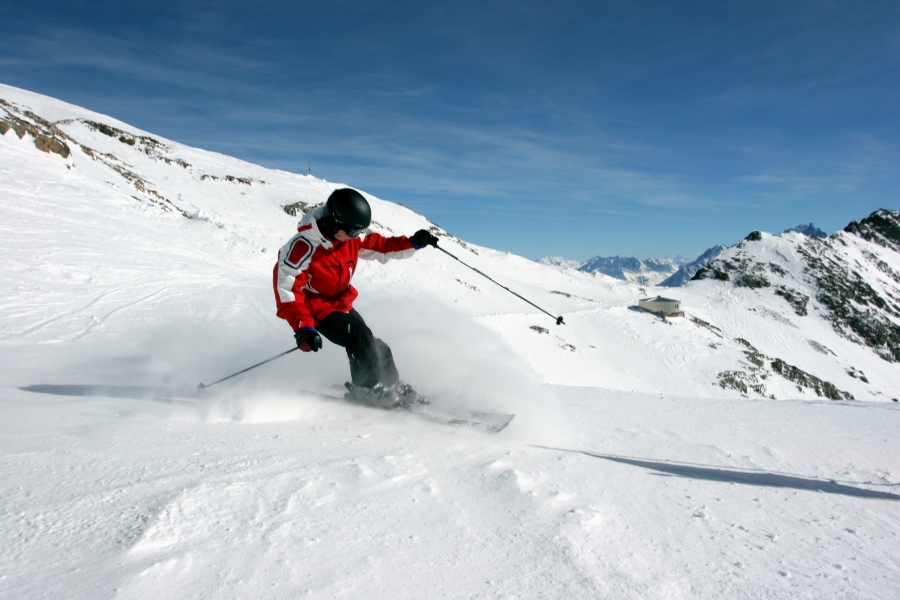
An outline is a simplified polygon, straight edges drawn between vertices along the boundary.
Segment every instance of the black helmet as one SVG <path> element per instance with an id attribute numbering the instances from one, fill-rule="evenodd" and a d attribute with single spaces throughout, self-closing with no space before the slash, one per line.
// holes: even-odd
<path id="1" fill-rule="evenodd" d="M 334 238 L 338 231 L 343 230 L 348 236 L 355 237 L 371 224 L 371 209 L 365 198 L 356 190 L 349 188 L 343 188 L 334 191 L 327 200 L 323 216 L 316 221 L 321 232 L 330 238 Z"/>

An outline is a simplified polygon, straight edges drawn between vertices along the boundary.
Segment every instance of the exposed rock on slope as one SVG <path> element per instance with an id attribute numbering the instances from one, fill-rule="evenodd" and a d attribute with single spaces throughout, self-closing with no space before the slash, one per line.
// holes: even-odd
<path id="1" fill-rule="evenodd" d="M 900 223 L 898 219 L 900 212 L 882 209 L 873 213 L 867 218 L 859 222 L 853 221 L 845 228 L 846 232 L 854 234 L 866 240 L 900 253 Z"/>
<path id="2" fill-rule="evenodd" d="M 69 138 L 53 124 L 29 111 L 20 112 L 14 105 L 0 98 L 0 110 L 2 114 L 0 118 L 0 135 L 5 135 L 11 128 L 20 139 L 24 139 L 25 135 L 29 135 L 34 139 L 36 148 L 44 152 L 51 152 L 59 155 L 63 158 L 69 158 L 71 151 L 65 140 Z"/>

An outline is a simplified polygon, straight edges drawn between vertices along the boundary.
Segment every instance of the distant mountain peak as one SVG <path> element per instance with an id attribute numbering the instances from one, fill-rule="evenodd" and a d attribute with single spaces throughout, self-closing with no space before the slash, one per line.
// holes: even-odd
<path id="1" fill-rule="evenodd" d="M 577 269 L 582 265 L 582 261 L 567 259 L 561 256 L 550 256 L 542 258 L 538 261 L 541 264 L 566 268 Z"/>
<path id="2" fill-rule="evenodd" d="M 784 233 L 797 232 L 812 237 L 823 238 L 827 238 L 827 233 L 816 227 L 812 222 L 808 224 L 801 224 L 789 229 L 785 230 Z"/>
<path id="3" fill-rule="evenodd" d="M 601 273 L 620 280 L 630 281 L 644 285 L 655 285 L 679 269 L 680 263 L 670 258 L 640 260 L 634 257 L 622 257 L 618 256 L 608 257 L 595 256 L 580 265 L 577 270 L 590 273 Z"/>

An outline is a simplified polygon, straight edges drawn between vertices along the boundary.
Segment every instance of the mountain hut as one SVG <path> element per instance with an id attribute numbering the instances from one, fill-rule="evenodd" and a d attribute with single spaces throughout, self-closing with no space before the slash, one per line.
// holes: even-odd
<path id="1" fill-rule="evenodd" d="M 649 312 L 667 317 L 683 317 L 684 313 L 680 308 L 680 301 L 678 300 L 656 296 L 658 297 L 647 298 L 639 300 L 639 307 Z"/>

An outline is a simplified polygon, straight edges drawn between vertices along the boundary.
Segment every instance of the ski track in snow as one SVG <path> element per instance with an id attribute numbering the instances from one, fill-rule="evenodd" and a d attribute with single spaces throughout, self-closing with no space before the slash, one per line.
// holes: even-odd
<path id="1" fill-rule="evenodd" d="M 337 184 L 258 167 L 163 140 L 168 157 L 183 157 L 192 169 L 166 163 L 76 123 L 63 127 L 93 149 L 118 155 L 163 195 L 195 215 L 190 220 L 145 204 L 131 184 L 78 150 L 68 159 L 37 152 L 30 137 L 0 136 L 0 249 L 6 264 L 0 275 L 0 398 L 4 416 L 0 427 L 0 598 L 154 598 L 894 598 L 900 575 L 900 464 L 900 405 L 887 401 L 900 378 L 895 367 L 836 334 L 821 320 L 796 316 L 782 300 L 706 282 L 663 292 L 680 298 L 692 318 L 664 321 L 636 310 L 639 286 L 547 266 L 443 237 L 440 245 L 567 320 L 563 327 L 433 249 L 387 265 L 362 262 L 353 283 L 362 291 L 357 306 L 374 330 L 391 345 L 404 377 L 441 404 L 510 411 L 518 415 L 508 429 L 493 436 L 311 396 L 300 389 L 328 389 L 348 378 L 344 351 L 329 344 L 315 355 L 292 354 L 198 395 L 196 383 L 212 381 L 291 347 L 290 329 L 275 317 L 270 278 L 275 254 L 296 223 L 280 206 L 297 200 L 320 202 Z M 715 385 L 717 373 L 750 363 L 738 338 L 834 382 L 868 402 L 831 402 L 774 377 L 766 385 L 781 401 L 745 397 Z M 0 98 L 28 105 L 47 119 L 89 118 L 144 135 L 105 117 L 0 84 Z M 422 216 L 373 197 L 375 220 L 399 234 L 430 226 Z M 248 185 L 221 181 L 227 175 L 267 182 Z M 846 374 L 849 367 L 863 367 L 870 384 Z M 779 245 L 786 264 L 799 260 Z"/>

